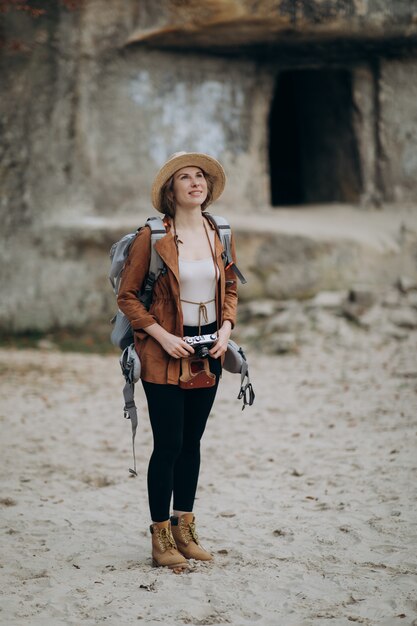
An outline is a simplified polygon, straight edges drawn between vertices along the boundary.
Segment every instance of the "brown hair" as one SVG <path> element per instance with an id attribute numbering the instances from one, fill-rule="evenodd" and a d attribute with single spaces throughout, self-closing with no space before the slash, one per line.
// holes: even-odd
<path id="1" fill-rule="evenodd" d="M 173 187 L 175 173 L 162 185 L 160 192 L 160 202 L 161 210 L 173 218 L 175 217 L 175 207 L 176 209 Z M 209 204 L 212 202 L 213 190 L 215 178 L 200 168 L 207 182 L 207 197 L 200 207 L 203 212 Z"/>

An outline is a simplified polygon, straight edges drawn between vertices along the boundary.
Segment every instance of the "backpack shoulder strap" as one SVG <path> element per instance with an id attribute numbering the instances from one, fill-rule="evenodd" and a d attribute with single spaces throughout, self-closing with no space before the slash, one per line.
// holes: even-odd
<path id="1" fill-rule="evenodd" d="M 149 227 L 151 231 L 151 257 L 149 269 L 149 273 L 155 276 L 155 281 L 164 267 L 164 264 L 161 258 L 155 249 L 155 243 L 160 239 L 166 235 L 166 229 L 164 224 L 162 220 L 159 216 L 154 216 L 147 219 L 145 226 Z"/>
<path id="2" fill-rule="evenodd" d="M 165 265 L 162 259 L 155 249 L 155 243 L 160 239 L 166 235 L 166 229 L 162 219 L 158 216 L 154 216 L 147 219 L 145 226 L 150 228 L 151 232 L 151 253 L 149 270 L 139 299 L 148 310 L 152 301 L 152 296 L 154 285 L 159 276 L 165 269 Z"/>
<path id="3" fill-rule="evenodd" d="M 207 218 L 214 226 L 224 248 L 223 259 L 226 269 L 232 268 L 235 274 L 243 285 L 248 282 L 233 261 L 231 249 L 231 237 L 232 231 L 229 223 L 224 217 L 212 215 L 205 211 L 204 214 Z"/>

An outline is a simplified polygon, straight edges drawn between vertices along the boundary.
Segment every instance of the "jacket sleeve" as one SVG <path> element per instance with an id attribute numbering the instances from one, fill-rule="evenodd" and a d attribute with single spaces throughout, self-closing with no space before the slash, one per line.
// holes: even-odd
<path id="1" fill-rule="evenodd" d="M 127 317 L 133 329 L 138 330 L 142 329 L 156 322 L 155 317 L 151 315 L 137 297 L 149 269 L 151 250 L 151 232 L 148 227 L 144 227 L 139 233 L 131 246 L 122 274 L 117 300 L 118 305 L 120 309 Z"/>
<path id="2" fill-rule="evenodd" d="M 233 329 L 236 323 L 238 297 L 237 290 L 237 278 L 232 269 L 233 268 L 225 269 L 225 298 L 223 308 L 223 320 L 230 320 Z M 231 240 L 231 249 L 233 261 L 236 263 L 236 254 L 234 238 L 232 233 Z"/>

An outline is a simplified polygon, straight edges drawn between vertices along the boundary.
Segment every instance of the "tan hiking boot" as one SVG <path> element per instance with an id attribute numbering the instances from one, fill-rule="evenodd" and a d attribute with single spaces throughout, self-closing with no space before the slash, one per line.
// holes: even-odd
<path id="1" fill-rule="evenodd" d="M 173 516 L 171 518 L 171 528 L 178 550 L 182 554 L 188 559 L 193 559 L 205 561 L 212 560 L 212 555 L 202 547 L 199 541 L 195 526 L 195 518 L 193 513 L 185 513 L 179 517 Z"/>
<path id="2" fill-rule="evenodd" d="M 150 525 L 150 530 L 152 537 L 152 553 L 153 565 L 157 567 L 164 566 L 175 570 L 179 570 L 188 568 L 188 564 L 185 558 L 178 550 L 170 528 L 170 521 L 168 520 L 163 522 L 154 523 Z"/>

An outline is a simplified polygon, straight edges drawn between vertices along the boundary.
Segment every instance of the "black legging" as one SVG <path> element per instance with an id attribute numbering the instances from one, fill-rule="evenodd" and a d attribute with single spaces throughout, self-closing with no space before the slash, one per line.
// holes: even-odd
<path id="1" fill-rule="evenodd" d="M 196 492 L 200 465 L 200 441 L 205 429 L 206 423 L 216 395 L 221 369 L 220 359 L 209 359 L 210 369 L 216 376 L 216 385 L 210 388 L 183 390 L 178 385 L 158 384 L 142 381 L 147 400 L 154 441 L 154 448 L 150 459 L 148 471 L 148 493 L 151 518 L 155 523 L 169 519 L 171 497 L 173 493 L 173 509 L 183 511 L 192 511 Z M 192 336 L 198 334 L 198 328 L 184 326 L 184 336 Z M 215 324 L 201 328 L 203 333 L 213 332 Z"/>

